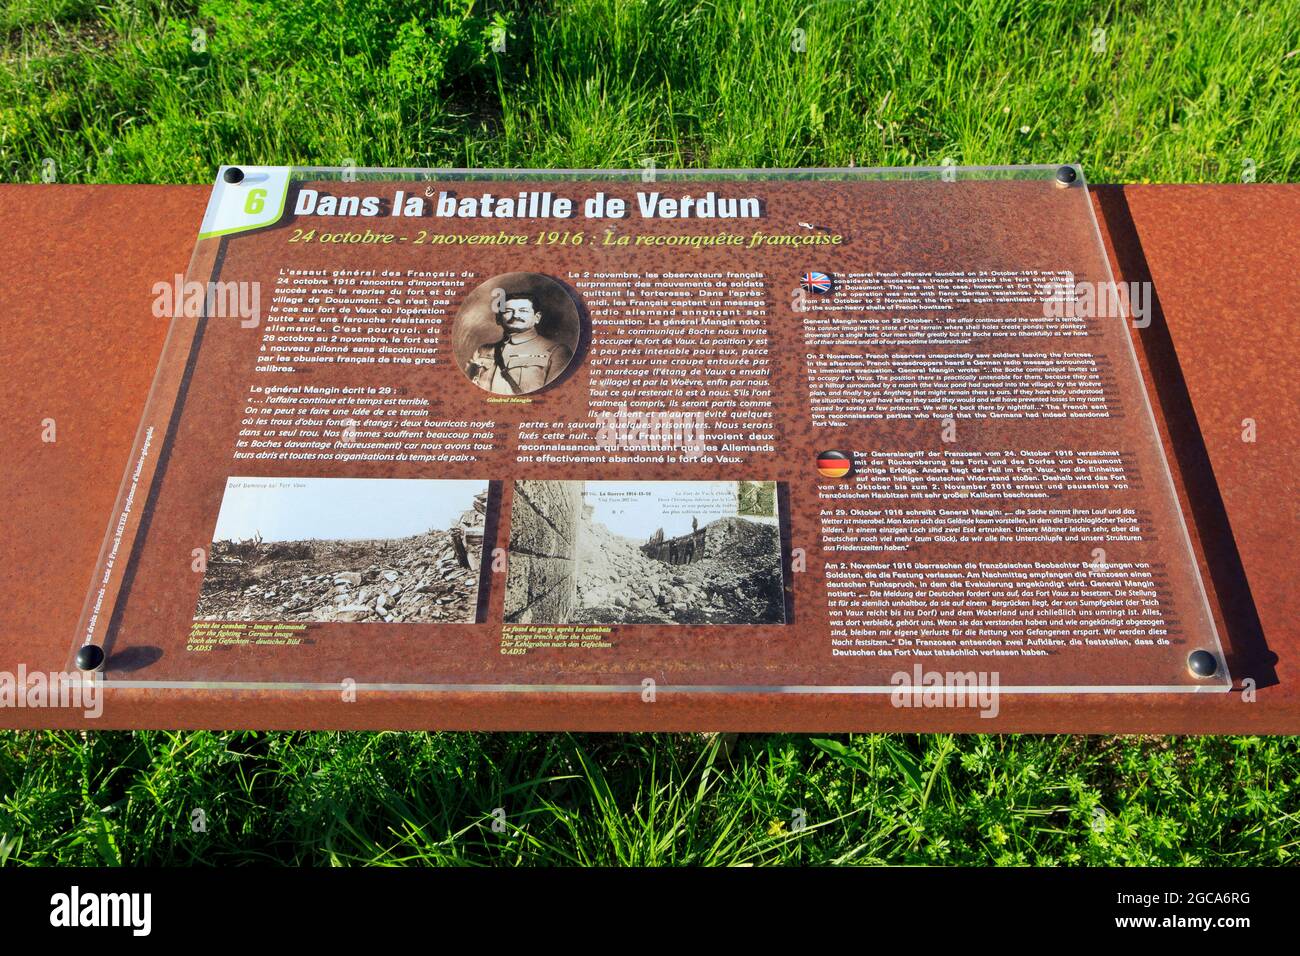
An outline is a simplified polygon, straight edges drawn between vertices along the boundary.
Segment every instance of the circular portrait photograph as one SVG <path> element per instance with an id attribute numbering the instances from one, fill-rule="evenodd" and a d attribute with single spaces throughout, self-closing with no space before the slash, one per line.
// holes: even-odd
<path id="1" fill-rule="evenodd" d="M 552 277 L 536 273 L 518 272 L 492 276 L 472 291 L 461 306 L 452 329 L 452 347 L 461 370 L 472 383 L 487 392 L 500 395 L 525 395 L 541 390 L 557 380 L 568 368 L 579 348 L 582 326 L 578 306 L 570 292 Z"/>

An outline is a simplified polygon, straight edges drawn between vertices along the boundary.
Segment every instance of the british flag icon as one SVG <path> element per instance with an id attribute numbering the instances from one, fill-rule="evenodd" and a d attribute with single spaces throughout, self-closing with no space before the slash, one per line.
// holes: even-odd
<path id="1" fill-rule="evenodd" d="M 829 294 L 833 288 L 833 279 L 831 275 L 823 272 L 810 271 L 802 274 L 800 280 L 801 287 L 808 291 L 818 294 Z"/>

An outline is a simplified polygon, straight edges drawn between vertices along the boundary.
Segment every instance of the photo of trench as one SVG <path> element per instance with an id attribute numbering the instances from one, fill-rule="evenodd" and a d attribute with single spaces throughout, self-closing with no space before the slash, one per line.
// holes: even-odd
<path id="1" fill-rule="evenodd" d="M 784 586 L 776 486 L 771 481 L 641 482 L 588 481 L 516 481 L 514 490 L 505 608 L 507 622 L 545 624 L 639 624 L 752 625 L 785 623 Z"/>
<path id="2" fill-rule="evenodd" d="M 471 623 L 475 620 L 489 482 L 411 479 L 229 478 L 195 611 L 195 620 L 374 623 Z"/>

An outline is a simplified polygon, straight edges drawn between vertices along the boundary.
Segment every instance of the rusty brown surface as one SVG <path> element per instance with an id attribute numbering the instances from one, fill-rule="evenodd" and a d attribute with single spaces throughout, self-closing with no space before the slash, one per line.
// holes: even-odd
<path id="1" fill-rule="evenodd" d="M 365 692 L 345 706 L 334 693 L 114 689 L 97 727 L 175 727 L 528 729 L 917 730 L 1128 732 L 1293 732 L 1300 728 L 1300 710 L 1289 665 L 1298 649 L 1291 587 L 1295 557 L 1295 429 L 1285 421 L 1296 391 L 1284 374 L 1298 349 L 1284 333 L 1295 280 L 1285 261 L 1287 226 L 1299 212 L 1295 187 L 1107 187 L 1096 191 L 1099 220 L 1123 279 L 1155 278 L 1160 307 L 1152 327 L 1137 337 L 1173 462 L 1235 676 L 1259 676 L 1258 701 L 1245 704 L 1240 694 L 1003 696 L 999 720 L 982 720 L 971 711 L 894 709 L 887 697 L 735 694 L 722 697 L 661 691 L 652 705 L 633 693 L 568 697 L 518 693 L 488 695 Z M 14 490 L 12 511 L 0 530 L 4 620 L 0 630 L 0 667 L 62 668 L 166 331 L 149 313 L 152 283 L 185 270 L 207 187 L 5 187 L 0 188 L 0 208 L 9 226 L 0 273 L 4 309 L 6 485 Z M 76 712 L 14 710 L 3 715 L 6 726 L 77 725 Z M 1261 440 L 1243 450 L 1239 422 L 1255 417 Z M 57 421 L 58 442 L 39 442 L 42 420 Z"/>

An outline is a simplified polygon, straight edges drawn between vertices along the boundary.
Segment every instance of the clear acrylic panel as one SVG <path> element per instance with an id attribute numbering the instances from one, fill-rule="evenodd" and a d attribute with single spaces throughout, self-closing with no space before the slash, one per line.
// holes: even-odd
<path id="1" fill-rule="evenodd" d="M 1126 292 L 1115 285 L 1078 166 L 793 170 L 400 170 L 228 166 L 219 172 L 186 278 L 168 293 L 172 325 L 73 648 L 102 645 L 108 682 L 148 686 L 511 690 L 639 689 L 647 679 L 682 691 L 886 694 L 928 672 L 990 674 L 1002 692 L 1223 691 L 1230 681 L 1130 336 Z"/>

